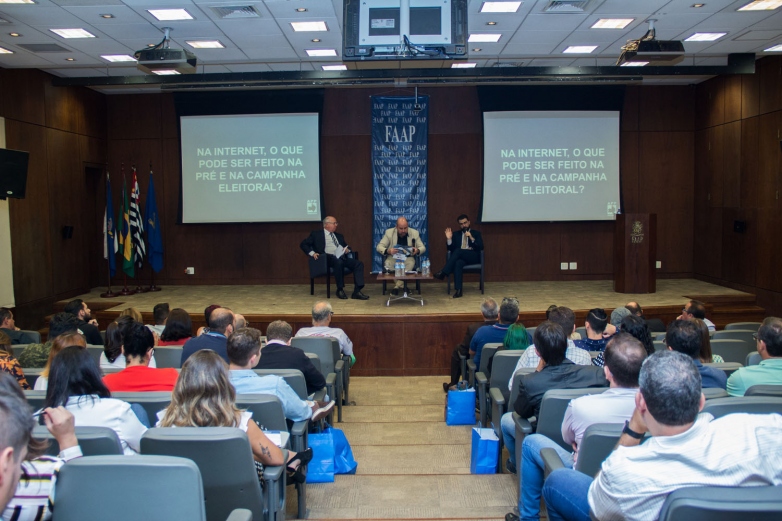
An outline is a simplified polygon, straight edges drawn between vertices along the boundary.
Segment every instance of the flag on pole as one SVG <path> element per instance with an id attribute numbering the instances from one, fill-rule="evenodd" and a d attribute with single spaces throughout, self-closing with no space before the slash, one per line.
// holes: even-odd
<path id="1" fill-rule="evenodd" d="M 123 247 L 120 249 L 123 259 L 122 269 L 128 276 L 133 277 L 135 273 L 133 260 L 132 241 L 130 234 L 129 213 L 129 207 L 125 180 L 123 175 L 123 193 L 121 206 L 118 220 L 121 224 L 119 236 L 119 245 Z"/>
<path id="2" fill-rule="evenodd" d="M 107 198 L 105 210 L 103 227 L 104 237 L 104 259 L 108 259 L 109 263 L 110 275 L 113 277 L 116 273 L 116 261 L 115 256 L 118 250 L 118 244 L 115 224 L 113 214 L 113 207 L 111 191 L 110 178 L 107 171 L 106 198 Z"/>
<path id="3" fill-rule="evenodd" d="M 156 196 L 154 188 L 152 168 L 150 168 L 149 184 L 145 212 L 145 219 L 147 226 L 147 238 L 149 249 L 149 261 L 154 272 L 160 272 L 163 267 L 163 252 L 162 235 L 156 201 Z"/>
<path id="4" fill-rule="evenodd" d="M 146 255 L 146 250 L 143 236 L 144 230 L 144 224 L 141 216 L 139 187 L 137 177 L 136 166 L 132 167 L 133 174 L 129 215 L 130 232 L 132 243 L 133 254 L 136 268 L 141 269 Z"/>

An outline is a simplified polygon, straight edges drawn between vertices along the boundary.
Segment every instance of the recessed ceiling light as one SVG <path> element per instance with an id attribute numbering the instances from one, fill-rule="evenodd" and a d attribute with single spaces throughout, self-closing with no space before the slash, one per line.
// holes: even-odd
<path id="1" fill-rule="evenodd" d="M 517 11 L 522 3 L 521 1 L 509 1 L 505 2 L 499 1 L 485 1 L 481 7 L 480 12 L 485 13 L 495 13 L 504 12 L 513 13 Z"/>
<path id="2" fill-rule="evenodd" d="M 492 26 L 497 25 L 497 22 L 495 21 L 489 21 L 491 22 L 487 22 L 486 25 L 488 25 Z"/>
<path id="3" fill-rule="evenodd" d="M 703 42 L 714 41 L 726 35 L 728 33 L 696 33 L 683 40 L 689 42 Z"/>
<path id="4" fill-rule="evenodd" d="M 308 22 L 289 22 L 295 32 L 307 32 L 324 31 L 328 31 L 325 21 L 310 21 Z"/>
<path id="5" fill-rule="evenodd" d="M 340 71 L 347 70 L 347 66 L 343 64 L 338 64 L 340 65 L 324 65 L 322 66 L 322 70 L 327 71 Z"/>
<path id="6" fill-rule="evenodd" d="M 474 34 L 470 34 L 469 37 L 468 42 L 473 43 L 481 43 L 485 42 L 490 43 L 495 43 L 499 41 L 501 34 L 479 33 Z"/>
<path id="7" fill-rule="evenodd" d="M 137 60 L 133 56 L 127 55 L 101 55 L 101 59 L 102 58 L 110 62 L 134 62 Z"/>
<path id="8" fill-rule="evenodd" d="M 159 21 L 190 20 L 194 18 L 184 9 L 149 9 L 148 12 Z"/>
<path id="9" fill-rule="evenodd" d="M 81 28 L 74 28 L 72 29 L 50 29 L 50 31 L 54 33 L 63 38 L 69 39 L 76 38 L 94 38 L 96 36 Z"/>
<path id="10" fill-rule="evenodd" d="M 71 57 L 64 59 L 67 61 L 75 61 L 75 59 L 73 58 L 69 58 Z"/>
<path id="11" fill-rule="evenodd" d="M 600 19 L 594 23 L 591 27 L 593 29 L 622 29 L 634 21 L 633 17 L 628 19 Z"/>
<path id="12" fill-rule="evenodd" d="M 476 63 L 466 62 L 468 63 L 453 63 L 450 68 L 458 69 L 476 68 Z"/>
<path id="13" fill-rule="evenodd" d="M 23 36 L 19 33 L 13 32 L 8 34 L 13 37 L 18 37 Z"/>
<path id="14" fill-rule="evenodd" d="M 782 44 L 781 44 L 770 47 L 764 50 L 764 52 L 782 52 Z"/>
<path id="15" fill-rule="evenodd" d="M 170 69 L 172 70 L 153 70 L 152 72 L 157 75 L 164 75 L 162 76 L 169 75 L 177 75 L 182 74 L 178 71 L 174 70 Z"/>
<path id="16" fill-rule="evenodd" d="M 307 49 L 306 52 L 310 57 L 330 57 L 337 56 L 336 50 L 332 49 Z"/>
<path id="17" fill-rule="evenodd" d="M 14 52 L 4 48 L 0 47 L 0 54 L 13 54 Z"/>
<path id="18" fill-rule="evenodd" d="M 474 48 L 473 47 L 472 52 L 481 52 L 482 50 L 482 48 Z"/>
<path id="19" fill-rule="evenodd" d="M 586 54 L 591 53 L 599 46 L 568 46 L 562 53 L 573 53 Z"/>
<path id="20" fill-rule="evenodd" d="M 36 3 L 32 0 L 0 0 L 0 4 L 33 4 Z"/>
<path id="21" fill-rule="evenodd" d="M 697 3 L 690 6 L 693 8 L 701 8 L 705 6 L 705 4 L 703 3 Z"/>
<path id="22" fill-rule="evenodd" d="M 217 40 L 205 40 L 203 41 L 186 41 L 185 43 L 196 49 L 222 49 L 226 47 L 219 41 Z"/>
<path id="23" fill-rule="evenodd" d="M 649 62 L 645 62 L 641 61 L 642 62 L 626 62 L 621 64 L 622 67 L 632 67 L 643 66 L 648 65 Z"/>
<path id="24" fill-rule="evenodd" d="M 738 11 L 770 10 L 774 10 L 782 6 L 782 0 L 756 0 L 739 8 Z"/>
<path id="25" fill-rule="evenodd" d="M 306 12 L 309 11 L 305 8 L 301 7 L 294 10 L 297 12 Z"/>
<path id="26" fill-rule="evenodd" d="M 114 15 L 112 14 L 108 14 L 109 13 L 105 14 L 100 14 L 99 16 L 102 18 L 106 19 L 110 19 L 114 18 Z"/>
<path id="27" fill-rule="evenodd" d="M 146 45 L 148 46 L 146 47 L 152 48 L 157 46 L 157 44 L 151 43 Z"/>
<path id="28" fill-rule="evenodd" d="M 321 41 L 321 39 L 317 38 L 315 38 L 311 40 L 311 42 L 316 43 L 322 42 Z"/>

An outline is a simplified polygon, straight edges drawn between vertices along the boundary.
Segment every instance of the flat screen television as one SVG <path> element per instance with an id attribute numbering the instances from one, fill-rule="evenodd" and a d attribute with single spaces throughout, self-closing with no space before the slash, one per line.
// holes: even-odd
<path id="1" fill-rule="evenodd" d="M 21 199 L 25 197 L 28 166 L 29 152 L 6 149 L 0 149 L 0 199 L 13 198 L 17 198 Z"/>

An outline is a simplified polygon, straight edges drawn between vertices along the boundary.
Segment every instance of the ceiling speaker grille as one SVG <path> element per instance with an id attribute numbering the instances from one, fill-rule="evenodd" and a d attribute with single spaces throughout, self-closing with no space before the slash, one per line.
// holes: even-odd
<path id="1" fill-rule="evenodd" d="M 562 13 L 585 13 L 586 7 L 590 0 L 551 0 L 544 9 L 545 12 Z"/>
<path id="2" fill-rule="evenodd" d="M 211 6 L 211 8 L 221 19 L 236 19 L 257 18 L 261 16 L 252 5 L 240 5 L 236 6 Z"/>
<path id="3" fill-rule="evenodd" d="M 20 44 L 19 47 L 23 48 L 31 52 L 37 53 L 62 52 L 72 52 L 68 49 L 60 46 L 56 44 Z"/>

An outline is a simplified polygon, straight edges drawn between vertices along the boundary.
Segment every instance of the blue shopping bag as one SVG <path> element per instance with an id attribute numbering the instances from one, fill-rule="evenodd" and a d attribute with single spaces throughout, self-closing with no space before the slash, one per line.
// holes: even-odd
<path id="1" fill-rule="evenodd" d="M 330 429 L 320 433 L 312 433 L 308 435 L 308 442 L 309 446 L 313 451 L 313 457 L 307 468 L 307 483 L 325 483 L 334 481 L 335 465 L 334 466 L 335 449 L 333 436 Z"/>
<path id="2" fill-rule="evenodd" d="M 471 456 L 470 469 L 472 474 L 495 474 L 497 466 L 499 454 L 499 440 L 493 429 L 487 428 L 472 428 Z"/>
<path id="3" fill-rule="evenodd" d="M 337 428 L 330 428 L 334 444 L 334 469 L 335 474 L 355 474 L 357 469 L 357 463 L 354 458 L 350 445 L 343 431 Z"/>
<path id="4" fill-rule="evenodd" d="M 446 420 L 446 425 L 472 425 L 476 423 L 475 411 L 476 401 L 475 388 L 471 388 L 464 390 L 449 390 L 447 397 Z"/>

